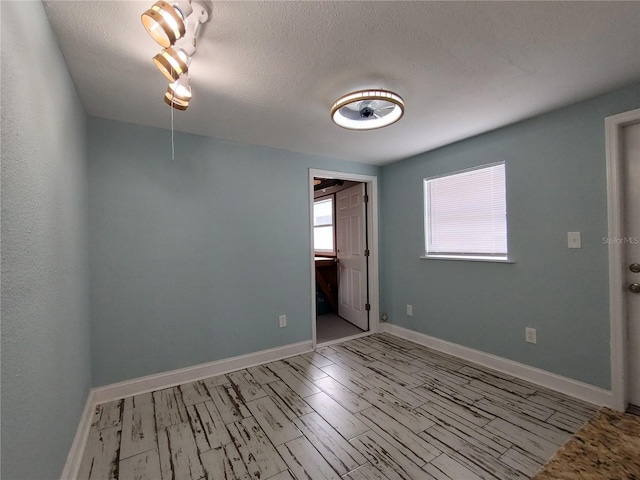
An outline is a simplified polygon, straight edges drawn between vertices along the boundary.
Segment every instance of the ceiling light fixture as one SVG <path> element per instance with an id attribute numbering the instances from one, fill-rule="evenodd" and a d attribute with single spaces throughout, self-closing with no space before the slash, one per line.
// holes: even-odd
<path id="1" fill-rule="evenodd" d="M 164 98 L 165 103 L 166 103 L 175 109 L 183 111 L 188 108 L 192 95 L 190 84 L 190 79 L 188 75 L 183 75 L 175 82 L 170 84 Z"/>
<path id="2" fill-rule="evenodd" d="M 377 89 L 375 90 L 362 90 L 349 93 L 338 99 L 331 108 L 331 119 L 339 126 L 347 129 L 358 130 L 368 130 L 380 128 L 390 125 L 398 121 L 404 115 L 404 100 L 397 94 L 387 90 Z"/>
<path id="3" fill-rule="evenodd" d="M 172 45 L 185 34 L 186 30 L 185 22 L 187 18 L 192 12 L 191 1 L 183 1 L 172 3 L 171 4 L 163 1 L 158 1 L 149 9 L 142 14 L 141 19 L 146 30 L 157 43 L 166 48 Z"/>
<path id="4" fill-rule="evenodd" d="M 161 73 L 171 82 L 177 81 L 180 75 L 188 73 L 188 68 L 191 61 L 191 54 L 195 52 L 195 47 L 191 53 L 190 53 L 185 49 L 177 45 L 172 47 L 166 48 L 161 52 L 155 56 L 153 58 L 154 63 Z"/>
<path id="5" fill-rule="evenodd" d="M 154 40 L 165 48 L 159 53 L 153 57 L 153 62 L 161 73 L 171 82 L 164 97 L 166 103 L 176 109 L 181 110 L 187 110 L 191 96 L 188 73 L 192 55 L 196 52 L 196 37 L 201 25 L 208 21 L 209 15 L 207 10 L 201 4 L 187 0 L 181 0 L 170 3 L 163 1 L 158 1 L 140 16 L 144 27 Z"/>

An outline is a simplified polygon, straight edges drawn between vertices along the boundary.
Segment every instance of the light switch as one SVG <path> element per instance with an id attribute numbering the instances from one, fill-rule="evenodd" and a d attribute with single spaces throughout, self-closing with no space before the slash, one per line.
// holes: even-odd
<path id="1" fill-rule="evenodd" d="M 568 248 L 577 248 L 577 249 L 581 248 L 581 236 L 580 232 L 568 232 Z"/>

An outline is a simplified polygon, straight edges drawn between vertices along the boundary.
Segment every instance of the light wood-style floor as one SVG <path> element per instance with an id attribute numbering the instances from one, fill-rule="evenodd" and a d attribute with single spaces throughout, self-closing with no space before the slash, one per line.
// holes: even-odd
<path id="1" fill-rule="evenodd" d="M 78 480 L 134 479 L 169 480 L 229 479 L 256 480 L 333 480 L 528 479 L 597 410 L 594 406 L 441 354 L 388 334 L 377 334 L 283 360 L 97 406 Z"/>

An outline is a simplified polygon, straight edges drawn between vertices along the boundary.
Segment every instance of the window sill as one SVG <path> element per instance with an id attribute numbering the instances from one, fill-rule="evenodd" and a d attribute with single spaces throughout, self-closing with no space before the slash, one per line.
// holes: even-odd
<path id="1" fill-rule="evenodd" d="M 502 259 L 483 257 L 456 256 L 451 256 L 443 255 L 439 256 L 435 255 L 428 255 L 426 256 L 422 256 L 419 258 L 426 260 L 446 260 L 461 261 L 478 262 L 501 263 L 512 264 L 516 263 L 515 260 L 509 259 Z"/>

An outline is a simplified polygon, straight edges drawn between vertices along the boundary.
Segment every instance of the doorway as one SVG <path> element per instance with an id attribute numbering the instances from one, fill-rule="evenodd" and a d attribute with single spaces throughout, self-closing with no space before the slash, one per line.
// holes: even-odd
<path id="1" fill-rule="evenodd" d="M 609 268 L 611 319 L 611 354 L 613 406 L 619 410 L 624 410 L 629 406 L 630 411 L 638 413 L 640 404 L 640 211 L 638 207 L 640 203 L 640 109 L 606 118 L 608 208 L 609 212 L 609 234 L 607 241 L 609 248 Z"/>
<path id="2" fill-rule="evenodd" d="M 325 345 L 368 334 L 378 330 L 378 259 L 377 236 L 377 178 L 372 176 L 310 169 L 310 201 L 312 308 L 312 333 L 314 345 L 320 344 Z"/>

